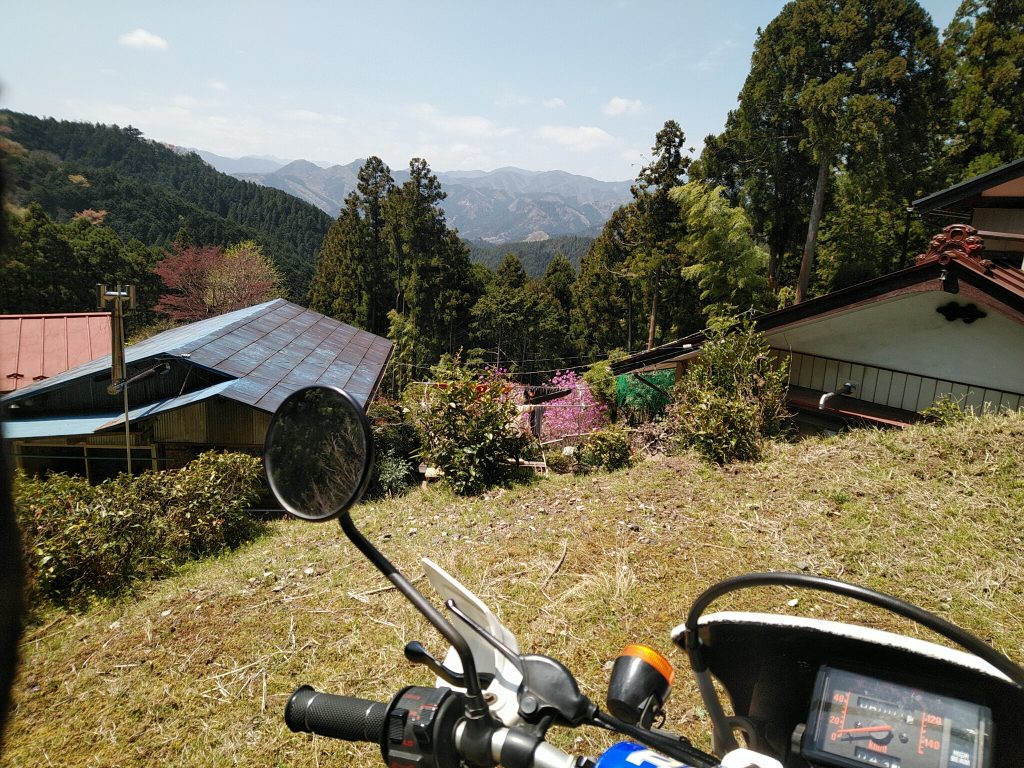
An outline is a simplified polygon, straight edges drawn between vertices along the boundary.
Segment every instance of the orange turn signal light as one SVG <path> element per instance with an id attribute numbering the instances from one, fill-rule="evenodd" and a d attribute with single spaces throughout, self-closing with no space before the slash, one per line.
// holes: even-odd
<path id="1" fill-rule="evenodd" d="M 638 644 L 629 644 L 621 651 L 620 656 L 628 656 L 640 658 L 660 673 L 665 679 L 670 687 L 673 683 L 674 679 L 674 670 L 670 662 L 664 656 L 654 649 L 644 645 Z"/>

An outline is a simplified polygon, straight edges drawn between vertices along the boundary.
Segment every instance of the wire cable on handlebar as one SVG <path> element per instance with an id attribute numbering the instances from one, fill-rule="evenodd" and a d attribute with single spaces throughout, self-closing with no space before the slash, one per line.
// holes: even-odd
<path id="1" fill-rule="evenodd" d="M 720 760 L 698 749 L 682 736 L 670 736 L 624 722 L 598 709 L 592 721 L 594 725 L 610 731 L 628 736 L 675 759 L 687 762 L 696 768 L 719 768 Z"/>
<path id="2" fill-rule="evenodd" d="M 349 539 L 357 548 L 442 635 L 456 651 L 461 662 L 466 683 L 466 715 L 473 720 L 481 720 L 490 718 L 489 709 L 484 698 L 472 651 L 466 639 L 440 613 L 398 570 L 389 560 L 371 544 L 356 527 L 347 513 L 340 517 L 341 528 Z"/>
<path id="3" fill-rule="evenodd" d="M 741 575 L 724 580 L 712 586 L 694 601 L 686 621 L 686 648 L 694 671 L 700 673 L 706 669 L 697 632 L 699 618 L 707 607 L 716 599 L 731 592 L 758 586 L 790 586 L 827 592 L 844 596 L 887 610 L 917 623 L 956 643 L 985 661 L 1004 674 L 1019 688 L 1024 688 L 1024 669 L 983 641 L 941 617 L 890 595 L 859 586 L 824 577 L 809 574 L 781 572 L 762 572 Z"/>

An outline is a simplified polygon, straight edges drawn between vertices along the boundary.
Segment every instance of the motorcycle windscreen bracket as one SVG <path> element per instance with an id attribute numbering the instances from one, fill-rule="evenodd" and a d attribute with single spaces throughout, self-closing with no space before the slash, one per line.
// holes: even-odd
<path id="1" fill-rule="evenodd" d="M 522 723 L 519 713 L 518 691 L 523 678 L 519 669 L 457 616 L 453 615 L 450 620 L 468 642 L 479 674 L 495 676 L 485 690 L 496 699 L 489 705 L 491 712 L 508 728 Z M 460 610 L 502 644 L 514 652 L 519 654 L 519 646 L 515 637 L 480 599 L 441 567 L 428 558 L 422 558 L 422 565 L 429 581 L 443 601 L 452 600 L 457 604 Z M 461 662 L 455 650 L 450 647 L 444 659 L 444 666 L 462 672 Z M 451 687 L 445 681 L 438 679 L 436 685 Z"/>

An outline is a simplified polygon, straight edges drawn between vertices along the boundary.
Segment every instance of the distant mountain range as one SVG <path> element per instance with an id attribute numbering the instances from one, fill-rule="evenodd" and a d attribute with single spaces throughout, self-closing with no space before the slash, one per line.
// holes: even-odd
<path id="1" fill-rule="evenodd" d="M 606 182 L 561 171 L 536 172 L 509 167 L 488 172 L 470 171 L 435 172 L 448 196 L 442 205 L 450 226 L 457 228 L 462 238 L 494 244 L 544 240 L 559 235 L 596 236 L 613 211 L 631 199 L 630 181 Z M 344 199 L 355 187 L 361 159 L 345 165 L 323 165 L 304 160 L 285 161 L 266 157 L 225 158 L 202 150 L 195 150 L 199 156 L 216 169 L 240 179 L 283 190 L 312 204 L 336 218 L 344 203 Z M 408 171 L 392 169 L 397 184 L 408 179 Z"/>

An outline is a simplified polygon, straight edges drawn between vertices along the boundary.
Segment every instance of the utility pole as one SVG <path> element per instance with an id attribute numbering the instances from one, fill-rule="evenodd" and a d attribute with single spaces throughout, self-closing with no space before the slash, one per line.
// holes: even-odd
<path id="1" fill-rule="evenodd" d="M 135 287 L 130 285 L 123 286 L 119 283 L 114 291 L 109 291 L 105 284 L 96 284 L 98 307 L 102 310 L 108 303 L 113 305 L 111 321 L 112 349 L 111 383 L 107 388 L 108 394 L 115 395 L 120 392 L 122 397 L 125 421 L 126 454 L 128 474 L 132 475 L 131 437 L 130 432 L 127 378 L 123 317 L 124 313 L 124 304 L 127 303 L 129 309 L 134 309 L 136 305 Z"/>

